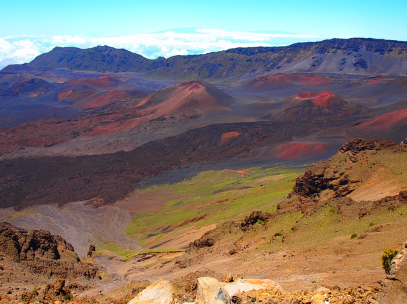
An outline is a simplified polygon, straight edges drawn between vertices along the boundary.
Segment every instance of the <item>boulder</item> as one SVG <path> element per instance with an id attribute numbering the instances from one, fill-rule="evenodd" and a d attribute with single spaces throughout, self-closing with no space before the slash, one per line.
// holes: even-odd
<path id="1" fill-rule="evenodd" d="M 173 302 L 174 287 L 170 282 L 163 280 L 159 280 L 154 283 L 146 288 L 142 291 L 134 298 L 127 304 L 169 304 Z"/>
<path id="2" fill-rule="evenodd" d="M 318 293 L 314 295 L 312 300 L 311 304 L 325 304 L 324 297 L 324 295 Z"/>
<path id="3" fill-rule="evenodd" d="M 231 302 L 230 298 L 228 293 L 216 279 L 208 277 L 202 277 L 198 279 L 198 286 L 196 299 L 195 304 L 221 304 L 225 303 L 230 304 Z"/>
<path id="4" fill-rule="evenodd" d="M 282 289 L 279 284 L 271 280 L 267 279 L 240 279 L 236 281 L 231 283 L 223 283 L 223 286 L 230 296 L 233 296 L 240 292 L 247 292 L 253 290 L 260 290 L 264 289 L 269 290 L 274 294 L 278 293 L 282 291 Z"/>

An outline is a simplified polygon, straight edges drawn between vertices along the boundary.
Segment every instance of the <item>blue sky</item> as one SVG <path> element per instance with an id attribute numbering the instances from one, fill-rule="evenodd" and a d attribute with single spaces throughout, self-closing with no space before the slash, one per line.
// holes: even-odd
<path id="1" fill-rule="evenodd" d="M 36 56 L 57 46 L 74 46 L 85 48 L 101 44 L 106 44 L 116 47 L 125 48 L 151 58 L 162 56 L 168 57 L 173 55 L 202 53 L 240 46 L 269 45 L 287 45 L 295 42 L 314 41 L 330 38 L 368 37 L 400 40 L 407 41 L 407 22 L 405 16 L 407 9 L 407 1 L 399 0 L 376 1 L 372 0 L 312 1 L 293 0 L 289 1 L 256 0 L 234 1 L 225 0 L 181 1 L 138 1 L 72 0 L 63 2 L 52 0 L 20 1 L 0 0 L 0 68 L 6 64 L 30 61 Z"/>

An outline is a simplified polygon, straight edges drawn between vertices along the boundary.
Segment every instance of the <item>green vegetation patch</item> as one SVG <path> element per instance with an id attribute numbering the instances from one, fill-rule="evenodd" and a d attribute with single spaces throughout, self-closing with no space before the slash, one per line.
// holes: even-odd
<path id="1" fill-rule="evenodd" d="M 131 196 L 135 201 L 139 197 L 148 197 L 148 193 L 162 198 L 160 211 L 154 213 L 144 212 L 140 209 L 126 230 L 127 234 L 138 241 L 143 245 L 153 246 L 159 244 L 171 234 L 172 239 L 181 234 L 181 228 L 197 228 L 215 223 L 218 224 L 228 220 L 237 220 L 242 219 L 252 211 L 257 210 L 268 212 L 274 212 L 278 204 L 291 190 L 297 177 L 305 168 L 294 169 L 281 166 L 270 168 L 256 167 L 237 171 L 231 170 L 205 171 L 189 179 L 173 184 L 158 185 L 135 191 Z"/>
<path id="2" fill-rule="evenodd" d="M 6 213 L 4 215 L 5 221 L 9 221 L 16 220 L 22 217 L 24 217 L 30 215 L 38 214 L 38 212 L 36 208 L 35 207 L 31 207 L 29 208 L 25 208 L 21 210 L 17 211 L 14 210 Z"/>
<path id="3" fill-rule="evenodd" d="M 138 254 L 151 253 L 164 253 L 181 252 L 185 252 L 185 249 L 155 249 L 137 250 L 133 250 L 129 248 L 124 245 L 112 242 L 101 242 L 97 244 L 98 250 L 95 251 L 94 255 L 100 255 L 117 256 L 127 260 Z"/>

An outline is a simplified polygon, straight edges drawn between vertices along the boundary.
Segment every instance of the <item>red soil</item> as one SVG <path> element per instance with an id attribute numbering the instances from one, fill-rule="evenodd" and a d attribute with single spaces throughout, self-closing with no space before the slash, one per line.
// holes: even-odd
<path id="1" fill-rule="evenodd" d="M 149 119 L 147 118 L 137 118 L 135 119 L 131 119 L 115 121 L 112 122 L 107 124 L 102 124 L 98 126 L 91 131 L 85 134 L 88 136 L 96 136 L 114 133 L 121 131 L 128 130 L 132 129 L 149 121 Z"/>
<path id="2" fill-rule="evenodd" d="M 19 147 L 40 147 L 59 144 L 78 136 L 94 136 L 117 132 L 118 131 L 132 128 L 144 122 L 140 119 L 135 119 L 131 116 L 126 119 L 122 119 L 122 117 L 129 114 L 126 110 L 123 114 L 119 112 L 89 116 L 78 120 L 62 121 L 55 119 L 45 119 L 21 124 L 13 128 L 5 129 L 0 129 L 0 152 L 5 152 L 12 151 Z"/>
<path id="3" fill-rule="evenodd" d="M 108 92 L 97 96 L 89 102 L 82 104 L 81 107 L 86 108 L 93 108 L 103 106 L 111 103 L 121 99 L 125 99 L 129 96 L 127 91 L 114 91 L 112 92 Z"/>
<path id="4" fill-rule="evenodd" d="M 403 109 L 398 110 L 387 113 L 379 116 L 375 118 L 363 123 L 358 126 L 360 128 L 367 128 L 380 129 L 384 131 L 388 131 L 393 127 L 400 124 L 404 124 L 407 125 L 407 108 L 403 108 Z"/>
<path id="5" fill-rule="evenodd" d="M 71 103 L 76 106 L 80 106 L 85 103 L 90 99 L 94 98 L 98 93 L 97 91 L 93 90 L 81 91 L 77 92 L 71 89 L 69 89 L 58 93 L 57 97 L 58 101 L 63 101 Z"/>
<path id="6" fill-rule="evenodd" d="M 298 86 L 311 87 L 327 86 L 331 84 L 332 81 L 330 79 L 317 75 L 310 74 L 298 75 L 287 74 L 281 73 L 276 73 L 278 74 L 273 74 L 256 78 L 249 82 L 249 85 L 253 90 L 270 89 L 286 88 L 286 87 L 298 85 Z"/>
<path id="7" fill-rule="evenodd" d="M 375 78 L 367 80 L 366 84 L 371 85 L 384 84 L 392 82 L 394 79 L 378 77 L 376 78 Z"/>
<path id="8" fill-rule="evenodd" d="M 325 153 L 329 150 L 329 146 L 327 143 L 307 142 L 301 142 L 299 143 L 286 143 L 281 145 L 277 147 L 277 151 L 275 156 L 279 159 L 297 159 L 314 157 L 319 156 Z"/>
<path id="9" fill-rule="evenodd" d="M 78 79 L 71 80 L 65 83 L 67 85 L 75 85 L 86 84 L 100 88 L 108 88 L 115 87 L 119 86 L 121 82 L 115 78 L 108 75 L 106 75 L 99 78 Z"/>
<path id="10" fill-rule="evenodd" d="M 221 136 L 221 141 L 219 142 L 219 146 L 225 144 L 227 142 L 228 142 L 233 139 L 238 137 L 241 133 L 237 132 L 229 132 L 227 133 L 223 133 Z"/>
<path id="11" fill-rule="evenodd" d="M 278 73 L 279 74 L 274 74 L 266 76 L 255 78 L 254 80 L 250 81 L 249 86 L 254 90 L 263 89 L 282 88 L 293 85 L 294 84 L 292 80 L 290 79 L 288 74 L 284 74 Z"/>
<path id="12" fill-rule="evenodd" d="M 251 172 L 243 170 L 236 170 L 230 169 L 226 169 L 226 171 L 232 172 L 240 174 L 251 174 Z"/>
<path id="13" fill-rule="evenodd" d="M 190 81 L 192 82 L 184 82 L 171 86 L 152 94 L 141 101 L 136 107 L 144 107 L 146 115 L 154 113 L 157 117 L 162 116 L 167 116 L 183 114 L 189 112 L 203 113 L 208 111 L 223 110 L 228 109 L 227 104 L 222 104 L 224 99 L 230 97 L 219 90 L 212 88 L 207 85 L 200 82 Z M 217 96 L 216 94 L 225 94 L 221 96 Z"/>
<path id="14" fill-rule="evenodd" d="M 233 102 L 233 98 L 212 86 L 197 82 L 186 82 L 164 89 L 145 98 L 135 106 L 124 107 L 119 109 L 96 112 L 78 120 L 62 121 L 54 119 L 47 119 L 25 123 L 13 128 L 0 130 L 0 152 L 12 151 L 19 147 L 39 147 L 55 145 L 79 136 L 97 136 L 114 133 L 125 130 L 129 130 L 155 119 L 166 116 L 182 115 L 190 113 L 194 114 L 227 109 L 228 102 Z M 94 90 L 79 92 L 70 89 L 59 93 L 57 98 L 85 108 L 91 108 L 103 106 L 124 99 L 139 100 L 141 93 L 134 91 L 125 92 L 121 91 L 106 92 L 101 94 Z M 229 134 L 223 139 L 227 141 L 237 134 Z"/>
<path id="15" fill-rule="evenodd" d="M 73 90 L 71 89 L 67 89 L 69 90 L 62 91 L 57 94 L 57 97 L 58 101 L 62 101 L 69 96 L 69 95 L 73 93 Z"/>
<path id="16" fill-rule="evenodd" d="M 192 84 L 189 82 L 184 82 L 176 85 L 178 87 L 185 87 L 190 91 L 204 89 L 204 87 L 201 83 L 197 82 L 193 82 Z"/>
<path id="17" fill-rule="evenodd" d="M 306 92 L 303 92 L 296 95 L 296 98 L 302 99 L 306 100 L 311 99 L 313 104 L 314 105 L 318 107 L 325 108 L 330 108 L 336 106 L 342 106 L 346 104 L 346 102 L 340 98 L 340 97 L 333 93 L 329 91 L 310 91 Z"/>
<path id="18" fill-rule="evenodd" d="M 304 75 L 293 75 L 294 78 L 297 83 L 298 84 L 302 86 L 318 87 L 319 86 L 327 86 L 331 84 L 333 80 L 318 75 L 308 74 Z"/>

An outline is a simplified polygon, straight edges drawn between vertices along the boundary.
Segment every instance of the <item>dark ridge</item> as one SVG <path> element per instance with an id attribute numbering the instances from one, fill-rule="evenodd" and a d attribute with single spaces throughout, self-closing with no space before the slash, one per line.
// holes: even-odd
<path id="1" fill-rule="evenodd" d="M 405 75 L 406 67 L 399 64 L 399 59 L 407 54 L 407 42 L 367 38 L 354 38 L 350 39 L 333 39 L 316 42 L 297 43 L 283 47 L 261 47 L 239 48 L 199 55 L 176 56 L 166 59 L 162 57 L 152 60 L 126 50 L 103 46 L 86 49 L 57 47 L 45 54 L 39 56 L 26 65 L 6 67 L 3 71 L 15 72 L 32 68 L 48 68 L 74 70 L 83 70 L 105 72 L 146 72 L 151 76 L 185 80 L 208 79 L 219 79 L 235 77 L 262 75 L 284 71 L 309 72 L 316 70 L 320 73 L 385 74 L 390 70 L 393 75 Z M 324 60 L 330 62 L 337 57 L 348 59 L 345 64 L 334 68 L 323 65 Z M 389 54 L 393 56 L 390 61 L 391 68 L 384 70 L 376 63 Z M 301 61 L 301 69 L 295 66 Z"/>
<path id="2" fill-rule="evenodd" d="M 133 191 L 140 179 L 159 175 L 169 170 L 188 164 L 214 162 L 237 157 L 249 157 L 253 149 L 266 146 L 272 146 L 278 143 L 290 140 L 296 131 L 280 123 L 257 122 L 250 123 L 219 124 L 191 130 L 176 136 L 148 143 L 132 151 L 101 155 L 70 157 L 47 157 L 23 158 L 0 161 L 0 186 L 1 208 L 9 207 L 22 208 L 30 205 L 56 203 L 62 205 L 68 202 L 86 200 L 96 197 L 101 197 L 105 203 L 111 203 L 126 196 L 129 192 Z M 242 135 L 224 144 L 219 145 L 222 134 L 227 132 L 238 132 Z"/>

